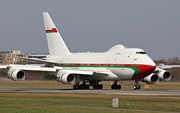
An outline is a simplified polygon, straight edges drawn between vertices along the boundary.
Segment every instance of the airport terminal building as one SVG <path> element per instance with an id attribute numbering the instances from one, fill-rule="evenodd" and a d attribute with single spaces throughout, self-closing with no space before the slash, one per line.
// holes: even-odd
<path id="1" fill-rule="evenodd" d="M 13 64 L 40 64 L 40 62 L 30 61 L 28 61 L 24 59 L 20 59 L 17 57 L 23 57 L 32 58 L 45 59 L 47 55 L 46 53 L 33 53 L 27 54 L 29 53 L 24 53 L 18 50 L 15 50 L 11 51 L 0 51 L 0 63 L 4 65 Z"/>

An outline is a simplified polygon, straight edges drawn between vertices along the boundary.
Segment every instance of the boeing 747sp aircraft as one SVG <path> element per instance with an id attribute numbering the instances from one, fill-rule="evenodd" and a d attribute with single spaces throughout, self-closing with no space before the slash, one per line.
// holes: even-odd
<path id="1" fill-rule="evenodd" d="M 46 60 L 33 59 L 27 58 L 23 59 L 38 61 L 39 62 L 44 62 L 46 65 L 42 67 L 40 66 L 12 65 L 2 66 L 0 67 L 7 71 L 7 77 L 15 81 L 24 80 L 26 75 L 24 71 L 42 71 L 48 74 L 57 76 L 57 81 L 66 84 L 73 84 L 73 89 L 89 89 L 91 85 L 95 89 L 103 89 L 103 85 L 99 83 L 102 81 L 113 81 L 115 82 L 111 85 L 111 89 L 121 89 L 121 85 L 117 81 L 128 80 L 135 80 L 134 87 L 133 85 L 134 90 L 140 89 L 139 81 L 145 82 L 149 84 L 153 84 L 157 83 L 161 80 L 169 81 L 171 78 L 171 74 L 163 69 L 163 66 L 157 67 L 153 60 L 149 57 L 143 49 L 135 48 L 126 48 L 122 45 L 116 45 L 105 52 L 96 52 L 78 53 L 74 53 L 70 52 L 68 48 L 62 38 L 58 30 L 54 24 L 51 18 L 47 12 L 43 12 L 43 16 L 45 27 L 48 45 L 49 50 L 49 54 L 46 58 Z"/>

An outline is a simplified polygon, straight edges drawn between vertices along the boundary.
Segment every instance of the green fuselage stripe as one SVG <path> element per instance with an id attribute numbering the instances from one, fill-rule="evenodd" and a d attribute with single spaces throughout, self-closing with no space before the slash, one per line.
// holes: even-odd
<path id="1" fill-rule="evenodd" d="M 65 67 L 78 68 L 129 68 L 133 70 L 134 70 L 134 75 L 133 73 L 132 79 L 136 77 L 135 76 L 140 72 L 140 69 L 138 67 L 132 66 L 82 66 L 68 65 L 64 65 L 61 67 Z"/>

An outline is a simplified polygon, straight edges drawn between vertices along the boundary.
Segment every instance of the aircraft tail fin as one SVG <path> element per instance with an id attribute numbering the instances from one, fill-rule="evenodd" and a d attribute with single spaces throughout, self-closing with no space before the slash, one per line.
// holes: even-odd
<path id="1" fill-rule="evenodd" d="M 47 40 L 49 52 L 50 55 L 55 55 L 64 56 L 70 54 L 70 52 L 62 38 L 59 32 L 58 31 L 58 30 L 54 24 L 49 14 L 47 13 L 49 12 L 43 12 L 43 16 L 44 22 L 46 33 Z"/>

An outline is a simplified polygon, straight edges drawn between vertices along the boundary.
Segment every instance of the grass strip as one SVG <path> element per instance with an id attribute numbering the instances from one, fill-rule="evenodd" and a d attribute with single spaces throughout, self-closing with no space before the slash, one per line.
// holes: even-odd
<path id="1" fill-rule="evenodd" d="M 30 113 L 51 113 L 61 112 L 66 113 L 64 112 L 73 113 L 93 113 L 91 112 L 102 113 L 113 112 L 115 113 L 120 111 L 126 113 L 134 112 L 134 113 L 138 111 L 139 113 L 162 112 L 180 112 L 180 98 L 177 96 L 149 96 L 121 95 L 89 94 L 77 94 L 57 93 L 0 93 L 0 107 L 1 113 L 13 113 L 17 112 L 19 113 L 23 112 Z M 117 108 L 112 108 L 112 98 L 119 98 L 119 107 Z M 126 104 L 129 103 L 129 106 Z"/>

